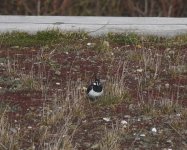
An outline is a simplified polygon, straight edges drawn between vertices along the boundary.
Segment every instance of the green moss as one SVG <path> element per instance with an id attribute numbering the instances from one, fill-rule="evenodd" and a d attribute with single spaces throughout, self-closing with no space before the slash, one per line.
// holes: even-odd
<path id="1" fill-rule="evenodd" d="M 20 47 L 37 46 L 52 46 L 56 44 L 71 45 L 79 43 L 90 42 L 95 42 L 97 43 L 96 47 L 100 47 L 98 49 L 103 49 L 108 51 L 109 48 L 108 43 L 111 44 L 120 44 L 137 45 L 141 45 L 145 43 L 151 44 L 155 44 L 167 46 L 177 46 L 186 45 L 187 43 L 187 35 L 183 35 L 174 37 L 172 38 L 168 38 L 153 36 L 140 36 L 134 33 L 119 33 L 121 34 L 114 33 L 110 33 L 105 36 L 101 37 L 92 37 L 88 36 L 88 34 L 84 32 L 63 32 L 57 29 L 53 30 L 40 31 L 35 34 L 31 34 L 24 32 L 19 32 L 17 31 L 0 34 L 0 40 L 1 46 L 16 46 Z"/>
<path id="2" fill-rule="evenodd" d="M 9 33 L 11 32 L 4 33 L 0 35 L 1 46 L 18 46 L 22 47 L 27 46 L 43 46 L 47 45 L 52 46 L 50 45 L 57 44 L 63 42 L 74 41 L 87 38 L 87 34 L 82 32 L 61 32 L 58 30 L 50 30 L 46 31 L 40 31 L 35 34 L 31 34 L 24 32 L 16 32 L 18 31 L 13 32 Z"/>
<path id="3" fill-rule="evenodd" d="M 120 44 L 136 44 L 140 43 L 140 37 L 136 34 L 132 33 L 126 34 L 119 34 L 109 33 L 107 37 L 108 38 L 110 42 L 114 42 Z"/>

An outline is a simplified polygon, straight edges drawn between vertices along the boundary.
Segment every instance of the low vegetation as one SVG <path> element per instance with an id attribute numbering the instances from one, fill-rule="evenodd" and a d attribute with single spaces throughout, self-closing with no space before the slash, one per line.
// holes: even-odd
<path id="1" fill-rule="evenodd" d="M 187 101 L 187 50 L 186 35 L 170 38 L 146 36 L 142 36 L 134 34 L 117 34 L 111 33 L 102 37 L 91 37 L 85 33 L 60 32 L 56 30 L 43 31 L 33 35 L 17 32 L 0 34 L 0 145 L 0 149 L 7 150 L 32 149 L 58 150 L 81 149 L 99 149 L 103 150 L 124 149 L 187 149 Z M 87 85 L 93 80 L 96 74 L 106 82 L 103 83 L 104 89 L 104 95 L 95 102 L 90 101 L 85 93 Z"/>

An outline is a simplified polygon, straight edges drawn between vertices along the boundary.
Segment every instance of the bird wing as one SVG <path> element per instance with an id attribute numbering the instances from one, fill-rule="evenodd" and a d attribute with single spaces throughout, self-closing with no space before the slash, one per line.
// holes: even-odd
<path id="1" fill-rule="evenodd" d="M 87 90 L 87 94 L 93 89 L 93 85 L 92 84 L 88 86 Z"/>

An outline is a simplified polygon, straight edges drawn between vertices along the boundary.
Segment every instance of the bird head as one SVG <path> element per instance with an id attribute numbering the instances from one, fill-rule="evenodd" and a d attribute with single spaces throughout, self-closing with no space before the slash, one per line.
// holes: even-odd
<path id="1" fill-rule="evenodd" d="M 96 78 L 98 79 L 95 79 L 95 83 L 94 81 L 95 85 L 100 86 L 101 84 L 100 79 Z"/>

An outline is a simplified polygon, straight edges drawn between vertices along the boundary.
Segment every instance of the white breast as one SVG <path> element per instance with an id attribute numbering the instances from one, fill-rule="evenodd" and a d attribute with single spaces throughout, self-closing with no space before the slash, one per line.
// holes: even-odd
<path id="1" fill-rule="evenodd" d="M 103 90 L 100 92 L 96 92 L 92 89 L 88 94 L 89 97 L 94 98 L 101 96 L 103 94 Z"/>

